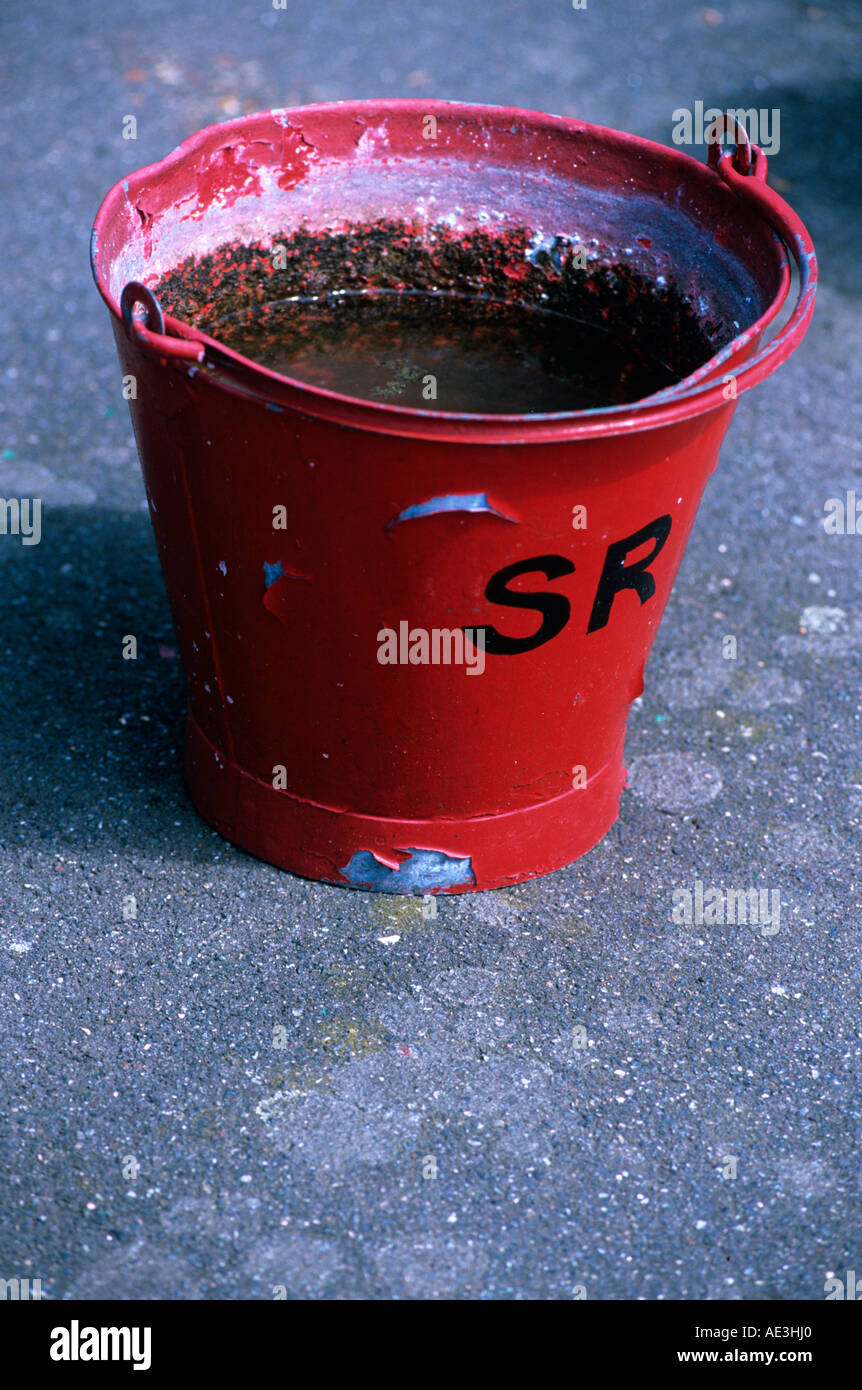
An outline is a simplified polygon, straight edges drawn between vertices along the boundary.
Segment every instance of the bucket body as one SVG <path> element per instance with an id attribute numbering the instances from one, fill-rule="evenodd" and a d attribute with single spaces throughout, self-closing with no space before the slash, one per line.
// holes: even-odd
<path id="1" fill-rule="evenodd" d="M 277 865 L 316 880 L 401 893 L 459 892 L 511 884 L 572 862 L 603 837 L 619 812 L 626 719 L 709 476 L 761 335 L 788 292 L 788 255 L 767 221 L 714 172 L 683 155 L 578 123 L 489 108 L 403 103 L 347 103 L 251 117 L 205 132 L 110 193 L 97 220 L 93 269 L 112 316 L 123 376 L 134 381 L 131 409 L 157 542 L 188 686 L 186 777 L 196 807 L 226 838 Z M 607 266 L 624 246 L 650 277 L 672 272 L 712 320 L 737 326 L 681 387 L 631 407 L 547 416 L 482 417 L 356 401 L 276 376 L 228 351 L 188 317 L 141 324 L 119 311 L 126 283 L 156 284 L 182 263 L 231 266 L 237 244 L 276 245 L 300 228 L 322 233 L 408 215 L 418 237 L 447 224 L 453 237 L 500 236 L 526 225 L 535 248 L 573 230 Z M 698 280 L 698 259 L 709 241 L 722 263 Z M 436 112 L 436 147 L 430 148 L 422 122 Z"/>

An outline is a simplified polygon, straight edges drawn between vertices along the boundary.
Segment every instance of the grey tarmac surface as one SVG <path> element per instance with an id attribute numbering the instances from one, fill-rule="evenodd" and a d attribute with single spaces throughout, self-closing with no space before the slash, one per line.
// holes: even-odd
<path id="1" fill-rule="evenodd" d="M 48 1298 L 269 1299 L 280 1284 L 295 1298 L 598 1298 L 823 1299 L 826 1275 L 862 1268 L 860 815 L 862 811 L 862 535 L 825 535 L 824 502 L 861 486 L 859 201 L 860 10 L 853 3 L 607 4 L 366 5 L 333 0 L 277 11 L 265 3 L 7 4 L 2 15 L 2 282 L 0 495 L 43 497 L 42 543 L 1 535 L 2 629 L 0 680 L 0 1031 L 2 1038 L 0 1277 L 41 1278 Z M 663 623 L 627 737 L 631 777 L 618 824 L 593 852 L 566 870 L 510 890 L 440 900 L 437 919 L 423 919 L 419 900 L 338 890 L 295 879 L 230 847 L 196 817 L 179 772 L 184 692 L 107 316 L 88 275 L 88 233 L 101 196 L 127 171 L 160 157 L 197 128 L 248 109 L 380 93 L 509 103 L 583 117 L 670 143 L 674 110 L 694 103 L 780 109 L 780 148 L 769 168 L 811 229 L 822 260 L 823 294 L 807 342 L 779 373 L 740 402 Z M 674 924 L 671 894 L 696 882 L 780 893 L 780 929 Z M 123 634 L 138 634 L 138 662 L 121 660 Z M 137 115 L 138 140 L 122 140 L 124 115 Z M 721 658 L 725 635 L 738 636 L 737 660 Z"/>

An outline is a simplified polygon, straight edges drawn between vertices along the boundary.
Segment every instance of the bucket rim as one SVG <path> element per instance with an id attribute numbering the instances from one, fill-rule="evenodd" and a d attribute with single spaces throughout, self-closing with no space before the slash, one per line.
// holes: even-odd
<path id="1" fill-rule="evenodd" d="M 758 147 L 750 144 L 751 168 L 740 174 L 728 150 L 704 163 L 684 151 L 643 137 L 581 120 L 519 107 L 424 98 L 361 98 L 269 108 L 208 125 L 193 133 L 161 158 L 128 173 L 108 190 L 97 211 L 90 238 L 90 267 L 96 287 L 114 319 L 123 322 L 122 309 L 108 287 L 99 255 L 102 236 L 120 202 L 127 200 L 131 186 L 154 181 L 211 145 L 270 120 L 289 128 L 293 120 L 339 113 L 382 119 L 388 114 L 430 115 L 442 110 L 465 119 L 486 117 L 519 122 L 532 129 L 585 135 L 628 154 L 637 151 L 678 166 L 690 176 L 722 179 L 771 229 L 780 249 L 779 288 L 763 314 L 687 377 L 636 402 L 571 411 L 527 414 L 485 414 L 431 410 L 367 400 L 306 383 L 268 369 L 179 320 L 164 316 L 170 337 L 154 334 L 135 323 L 134 339 L 192 374 L 201 369 L 195 362 L 222 369 L 206 372 L 216 383 L 237 394 L 373 432 L 452 440 L 472 438 L 487 443 L 572 438 L 635 432 L 688 418 L 734 403 L 739 394 L 757 384 L 789 356 L 804 335 L 813 312 L 817 278 L 816 256 L 808 231 L 787 203 L 766 184 L 766 158 Z M 793 313 L 780 332 L 758 351 L 761 336 L 785 305 L 791 282 L 790 257 L 800 270 L 800 293 Z M 733 376 L 733 395 L 728 397 L 726 383 Z"/>

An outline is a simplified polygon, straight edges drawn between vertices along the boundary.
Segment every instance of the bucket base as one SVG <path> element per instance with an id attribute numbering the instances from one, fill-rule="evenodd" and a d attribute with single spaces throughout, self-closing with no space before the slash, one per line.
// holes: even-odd
<path id="1" fill-rule="evenodd" d="M 616 820 L 625 771 L 622 765 L 623 741 L 613 757 L 585 786 L 538 805 L 495 816 L 425 820 L 390 819 L 327 808 L 273 788 L 224 758 L 189 714 L 187 725 L 185 767 L 190 796 L 202 817 L 231 842 L 269 863 L 304 877 L 346 887 L 408 895 L 469 892 L 504 887 L 562 868 L 593 848 Z"/>

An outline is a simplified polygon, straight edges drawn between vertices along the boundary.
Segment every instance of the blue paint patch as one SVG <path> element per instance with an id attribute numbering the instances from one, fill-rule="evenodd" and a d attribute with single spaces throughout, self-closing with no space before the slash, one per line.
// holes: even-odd
<path id="1" fill-rule="evenodd" d="M 412 858 L 403 862 L 397 870 L 382 863 L 369 851 L 357 851 L 341 871 L 353 887 L 398 894 L 423 893 L 450 887 L 476 884 L 470 858 L 457 859 L 441 851 L 411 848 L 407 851 Z"/>
<path id="2" fill-rule="evenodd" d="M 265 587 L 268 589 L 278 581 L 284 574 L 282 563 L 278 561 L 273 564 L 264 563 L 265 581 Z"/>
<path id="3" fill-rule="evenodd" d="M 95 227 L 91 230 L 90 241 L 90 263 L 91 271 L 94 281 L 98 285 L 97 269 L 98 251 L 98 234 Z"/>
<path id="4" fill-rule="evenodd" d="M 486 492 L 472 494 L 453 494 L 434 497 L 425 502 L 413 504 L 405 509 L 391 525 L 420 517 L 449 512 L 485 513 L 497 516 L 508 521 L 515 521 L 512 517 L 506 515 L 490 504 Z"/>

